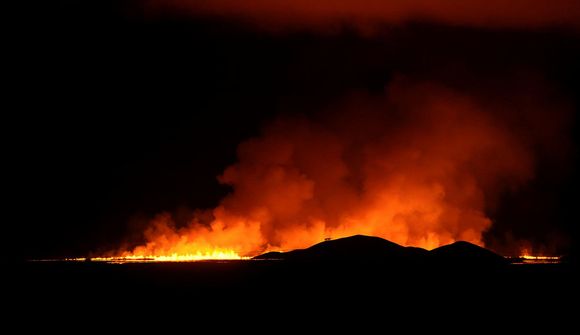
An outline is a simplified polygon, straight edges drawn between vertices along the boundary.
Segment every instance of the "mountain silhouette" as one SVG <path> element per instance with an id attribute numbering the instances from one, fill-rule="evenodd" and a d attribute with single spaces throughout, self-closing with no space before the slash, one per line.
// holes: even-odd
<path id="1" fill-rule="evenodd" d="M 254 257 L 251 259 L 258 260 L 279 260 L 286 259 L 289 253 L 279 252 L 269 252 Z"/>
<path id="2" fill-rule="evenodd" d="M 253 258 L 257 260 L 315 261 L 383 261 L 391 263 L 399 263 L 457 264 L 487 265 L 507 263 L 505 258 L 491 251 L 468 242 L 460 241 L 428 251 L 421 248 L 405 247 L 384 239 L 377 237 L 361 235 L 356 235 L 349 237 L 322 242 L 305 249 L 300 249 L 287 252 L 269 252 Z"/>
<path id="3" fill-rule="evenodd" d="M 451 244 L 439 247 L 429 252 L 430 256 L 434 261 L 439 263 L 460 264 L 500 264 L 507 263 L 507 260 L 503 257 L 489 250 L 465 241 L 459 241 Z"/>
<path id="4" fill-rule="evenodd" d="M 313 261 L 317 260 L 338 261 L 373 260 L 371 261 L 386 260 L 394 261 L 403 260 L 417 260 L 427 256 L 428 251 L 420 248 L 409 247 L 405 247 L 384 239 L 377 237 L 361 235 L 354 236 L 326 241 L 317 244 L 305 249 L 300 249 L 287 252 L 271 252 L 254 257 L 254 259 L 277 259 L 288 260 Z"/>

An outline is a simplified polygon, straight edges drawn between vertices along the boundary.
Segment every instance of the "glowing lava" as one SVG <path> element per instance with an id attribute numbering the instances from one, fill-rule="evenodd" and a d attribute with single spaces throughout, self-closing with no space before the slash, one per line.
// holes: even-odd
<path id="1" fill-rule="evenodd" d="M 98 257 L 76 258 L 69 258 L 63 259 L 63 261 L 72 261 L 81 262 L 88 261 L 112 263 L 143 263 L 166 262 L 191 262 L 213 260 L 239 260 L 248 259 L 248 257 L 242 257 L 232 250 L 215 250 L 211 251 L 205 252 L 200 251 L 195 253 L 187 254 L 155 255 L 132 255 L 109 257 Z M 53 260 L 56 261 L 62 261 L 60 260 Z"/>
<path id="2" fill-rule="evenodd" d="M 359 234 L 380 237 L 401 245 L 430 249 L 463 240 L 483 247 L 483 234 L 493 225 L 485 210 L 506 190 L 516 190 L 534 178 L 535 160 L 528 133 L 532 128 L 549 138 L 557 136 L 558 126 L 546 127 L 546 119 L 534 116 L 544 110 L 527 102 L 516 109 L 525 111 L 516 123 L 527 130 L 514 129 L 514 121 L 505 117 L 504 107 L 498 108 L 471 96 L 431 83 L 417 83 L 402 79 L 392 82 L 382 97 L 358 96 L 348 99 L 333 108 L 332 112 L 313 119 L 302 117 L 281 117 L 265 127 L 260 135 L 241 143 L 238 149 L 238 161 L 224 170 L 217 180 L 233 190 L 213 208 L 192 211 L 191 215 L 179 219 L 170 213 L 161 213 L 150 221 L 139 245 L 109 253 L 116 257 L 109 261 L 185 261 L 218 259 L 239 259 L 273 251 L 283 251 L 306 248 L 329 238 L 335 239 Z"/>
<path id="3" fill-rule="evenodd" d="M 523 248 L 520 252 L 520 256 L 511 257 L 507 257 L 512 260 L 512 264 L 556 264 L 562 262 L 562 256 L 558 256 L 532 255 L 528 248 Z"/>
<path id="4" fill-rule="evenodd" d="M 541 256 L 529 255 L 525 254 L 527 255 L 521 255 L 515 258 L 514 264 L 552 264 L 561 263 L 561 256 Z"/>

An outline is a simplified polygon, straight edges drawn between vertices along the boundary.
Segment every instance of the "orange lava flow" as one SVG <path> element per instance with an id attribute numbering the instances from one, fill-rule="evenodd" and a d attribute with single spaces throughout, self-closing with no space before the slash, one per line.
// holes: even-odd
<path id="1" fill-rule="evenodd" d="M 556 261 L 560 260 L 561 257 L 557 256 L 535 256 L 527 255 L 523 255 L 519 257 L 525 260 L 536 260 L 540 261 L 542 260 L 547 261 L 551 260 Z"/>
<path id="2" fill-rule="evenodd" d="M 199 251 L 195 253 L 187 254 L 155 255 L 147 255 L 143 256 L 139 255 L 114 256 L 112 257 L 96 257 L 68 258 L 62 260 L 64 261 L 81 262 L 88 261 L 112 263 L 144 263 L 167 262 L 190 262 L 212 260 L 241 260 L 248 259 L 248 257 L 243 257 L 231 250 L 219 250 L 215 250 L 206 252 Z M 57 259 L 56 261 L 62 261 Z"/>
<path id="3" fill-rule="evenodd" d="M 520 256 L 516 257 L 516 264 L 543 264 L 560 263 L 562 258 L 561 256 L 555 256 L 533 255 L 530 254 L 527 249 L 523 249 Z"/>

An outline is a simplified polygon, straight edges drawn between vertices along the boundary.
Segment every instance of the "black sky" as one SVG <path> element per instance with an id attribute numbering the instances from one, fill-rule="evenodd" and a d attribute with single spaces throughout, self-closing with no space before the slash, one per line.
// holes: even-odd
<path id="1" fill-rule="evenodd" d="M 304 27 L 270 32 L 231 19 L 169 15 L 144 15 L 139 1 L 53 1 L 16 11 L 10 33 L 9 89 L 5 89 L 9 102 L 3 122 L 8 201 L 4 225 L 10 234 L 11 253 L 26 258 L 78 255 L 112 248 L 141 230 L 149 217 L 164 210 L 179 212 L 181 208 L 206 208 L 214 206 L 229 191 L 214 178 L 236 160 L 236 144 L 258 133 L 263 124 L 281 114 L 314 114 L 354 91 L 380 95 L 395 75 L 436 81 L 450 87 L 490 92 L 507 91 L 506 78 L 541 77 L 557 95 L 574 107 L 571 123 L 572 148 L 566 160 L 554 162 L 550 156 L 540 161 L 536 180 L 516 194 L 504 194 L 500 206 L 490 213 L 495 223 L 487 238 L 511 235 L 548 244 L 553 240 L 568 239 L 571 246 L 576 239 L 578 217 L 575 199 L 578 182 L 578 114 L 580 110 L 580 73 L 577 64 L 580 54 L 580 34 L 560 28 L 477 28 L 422 22 L 388 25 L 369 35 L 346 23 L 330 32 L 319 32 Z"/>

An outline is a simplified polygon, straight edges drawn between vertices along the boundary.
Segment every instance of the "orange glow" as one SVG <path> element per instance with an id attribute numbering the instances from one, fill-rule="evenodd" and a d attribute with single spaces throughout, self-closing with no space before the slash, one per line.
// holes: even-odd
<path id="1" fill-rule="evenodd" d="M 555 260 L 560 260 L 561 257 L 557 256 L 535 256 L 527 255 L 523 255 L 519 257 L 525 260 L 540 260 L 538 261 L 545 260 L 552 260 L 557 261 Z"/>
<path id="2" fill-rule="evenodd" d="M 214 250 L 215 251 L 207 252 L 199 251 L 193 254 L 183 254 L 161 255 L 150 255 L 144 256 L 130 255 L 119 257 L 103 257 L 85 258 L 71 259 L 78 261 L 87 261 L 87 260 L 100 262 L 119 263 L 142 262 L 188 262 L 208 260 L 238 260 L 245 259 L 233 251 L 229 250 L 224 251 Z"/>
<path id="3" fill-rule="evenodd" d="M 513 262 L 511 263 L 516 264 L 554 264 L 561 263 L 562 259 L 561 256 L 545 256 L 525 255 L 521 255 L 517 257 L 512 257 Z"/>
<path id="4" fill-rule="evenodd" d="M 492 225 L 484 210 L 490 199 L 503 190 L 515 188 L 533 178 L 533 157 L 528 147 L 529 138 L 512 131 L 499 114 L 495 114 L 468 97 L 432 84 L 418 84 L 402 81 L 391 84 L 386 98 L 357 97 L 340 105 L 330 119 L 320 123 L 305 119 L 281 119 L 267 127 L 261 136 L 242 143 L 238 149 L 239 161 L 225 170 L 218 180 L 234 189 L 216 208 L 197 212 L 185 226 L 178 227 L 170 213 L 157 215 L 144 233 L 144 243 L 130 250 L 122 250 L 112 254 L 123 259 L 182 260 L 211 259 L 238 259 L 272 251 L 285 251 L 308 247 L 329 238 L 340 238 L 358 234 L 378 236 L 402 245 L 431 249 L 461 240 L 483 246 L 482 233 Z M 525 109 L 527 115 L 533 115 L 533 106 Z"/>
<path id="5" fill-rule="evenodd" d="M 52 259 L 34 260 L 43 262 L 46 261 L 58 261 L 81 262 L 90 261 L 120 264 L 127 263 L 143 263 L 166 262 L 191 262 L 209 260 L 243 260 L 249 258 L 240 256 L 232 250 L 214 250 L 212 251 L 197 251 L 196 253 L 188 254 L 155 255 L 148 255 L 144 256 L 138 255 L 130 255 L 110 257 L 86 257 L 76 258 Z"/>
<path id="6" fill-rule="evenodd" d="M 519 256 L 515 258 L 515 264 L 540 264 L 561 263 L 561 256 L 552 256 L 536 255 L 532 255 L 527 248 L 523 248 Z"/>

